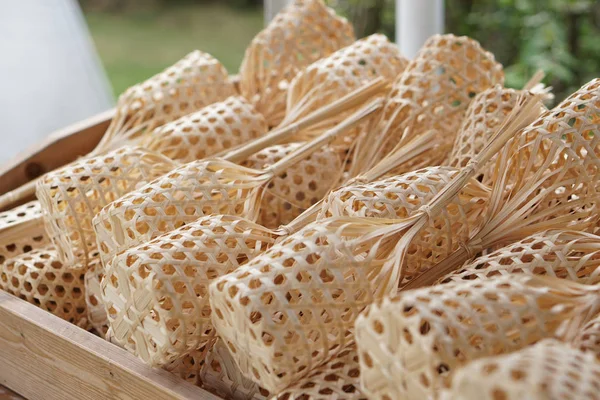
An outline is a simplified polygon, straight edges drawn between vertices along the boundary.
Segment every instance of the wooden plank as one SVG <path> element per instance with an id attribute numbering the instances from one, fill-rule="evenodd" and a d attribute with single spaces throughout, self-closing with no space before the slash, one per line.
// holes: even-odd
<path id="1" fill-rule="evenodd" d="M 215 400 L 219 398 L 165 371 L 148 367 L 143 362 L 124 350 L 14 296 L 0 290 L 0 383 L 30 400 L 99 399 L 184 399 Z"/>
<path id="2" fill-rule="evenodd" d="M 112 109 L 89 118 L 50 134 L 47 139 L 35 145 L 15 158 L 0 169 L 0 195 L 8 192 L 47 172 L 64 165 L 93 150 L 107 129 L 116 110 Z M 24 203 L 32 199 L 24 199 Z"/>

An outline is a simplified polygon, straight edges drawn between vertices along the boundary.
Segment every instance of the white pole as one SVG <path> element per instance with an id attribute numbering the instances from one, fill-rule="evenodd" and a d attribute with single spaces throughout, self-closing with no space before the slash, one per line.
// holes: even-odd
<path id="1" fill-rule="evenodd" d="M 435 34 L 443 33 L 444 29 L 444 0 L 396 0 L 396 41 L 403 55 L 409 58 L 413 58 L 424 43 L 429 37 Z"/>
<path id="2" fill-rule="evenodd" d="M 280 12 L 283 8 L 291 2 L 291 0 L 264 0 L 264 22 L 265 26 L 274 18 L 276 14 Z"/>

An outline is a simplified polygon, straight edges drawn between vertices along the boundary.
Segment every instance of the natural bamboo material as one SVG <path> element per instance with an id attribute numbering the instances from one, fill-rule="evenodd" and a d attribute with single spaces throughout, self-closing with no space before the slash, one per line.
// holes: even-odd
<path id="1" fill-rule="evenodd" d="M 206 355 L 209 346 L 205 346 L 178 359 L 163 367 L 164 369 L 197 386 L 201 386 L 202 382 L 200 376 Z"/>
<path id="2" fill-rule="evenodd" d="M 467 109 L 459 131 L 447 161 L 443 164 L 458 168 L 465 167 L 469 161 L 482 149 L 496 129 L 501 125 L 517 103 L 518 98 L 523 92 L 513 89 L 507 89 L 498 84 L 493 87 L 485 90 L 475 96 Z M 486 167 L 482 169 L 481 182 L 487 185 L 491 184 L 494 177 L 495 158 L 493 158 Z"/>
<path id="3" fill-rule="evenodd" d="M 457 371 L 452 379 L 451 388 L 441 396 L 441 400 L 452 400 L 456 399 L 467 400 L 526 400 L 566 399 L 599 400 L 598 380 L 600 376 L 600 364 L 591 353 L 583 352 L 557 340 L 546 339 L 530 347 L 511 354 L 484 358 L 470 363 Z"/>
<path id="4" fill-rule="evenodd" d="M 582 350 L 591 352 L 595 354 L 597 358 L 600 358 L 600 313 L 595 318 L 590 321 L 580 330 L 572 341 L 573 345 Z"/>
<path id="5" fill-rule="evenodd" d="M 206 360 L 200 372 L 200 377 L 203 387 L 221 397 L 225 399 L 240 400 L 260 400 L 269 398 L 269 392 L 261 388 L 251 380 L 244 377 L 239 370 L 229 352 L 229 351 L 222 341 L 218 340 L 208 353 Z"/>
<path id="6" fill-rule="evenodd" d="M 88 325 L 84 288 L 84 271 L 81 267 L 64 265 L 58 258 L 58 253 L 51 244 L 46 247 L 29 251 L 6 261 L 1 267 L 0 288 L 33 304 L 57 316 L 86 329 Z"/>
<path id="7" fill-rule="evenodd" d="M 311 155 L 288 168 L 283 173 L 276 176 L 270 181 L 264 191 L 260 207 L 260 211 L 257 222 L 262 226 L 273 229 L 291 222 L 303 212 L 323 198 L 339 180 L 342 166 L 342 161 L 337 153 L 329 147 L 324 147 Z M 243 165 L 258 170 L 267 168 L 284 158 L 288 154 L 298 149 L 303 143 L 288 143 L 290 144 L 277 145 L 266 148 L 250 157 Z"/>
<path id="8" fill-rule="evenodd" d="M 435 283 L 443 283 L 487 279 L 495 276 L 520 274 L 535 275 L 545 275 L 573 281 L 585 284 L 593 284 L 600 283 L 600 237 L 589 233 L 583 232 L 563 230 L 551 230 L 536 234 L 468 262 L 455 271 L 450 273 Z"/>
<path id="9" fill-rule="evenodd" d="M 257 138 L 267 132 L 267 126 L 265 120 L 246 99 L 240 96 L 234 96 L 207 106 L 200 110 L 182 117 L 157 128 L 152 132 L 148 134 L 143 144 L 145 148 L 162 154 L 170 159 L 184 163 L 209 157 L 238 146 Z"/>
<path id="10" fill-rule="evenodd" d="M 78 264 L 82 267 L 88 267 L 97 250 L 95 234 L 92 227 L 92 218 L 106 205 L 133 190 L 139 185 L 164 174 L 174 168 L 177 164 L 165 157 L 138 147 L 126 146 L 99 156 L 79 160 L 46 175 L 38 183 L 36 193 L 44 211 L 44 218 L 48 234 L 55 245 L 60 259 L 67 264 L 73 265 Z"/>
<path id="11" fill-rule="evenodd" d="M 277 395 L 275 399 L 282 400 L 298 400 L 303 399 L 322 400 L 326 400 L 334 398 L 348 400 L 366 400 L 367 398 L 361 391 L 359 386 L 360 372 L 358 355 L 354 344 L 349 346 L 325 364 L 312 371 L 309 376 L 298 382 Z"/>
<path id="12" fill-rule="evenodd" d="M 42 210 L 38 201 L 33 201 L 10 210 L 0 213 L 0 274 L 2 274 L 2 264 L 9 259 L 38 248 L 44 247 L 48 245 L 49 239 L 45 231 L 42 219 Z"/>
<path id="13" fill-rule="evenodd" d="M 85 298 L 87 309 L 87 317 L 91 326 L 99 336 L 105 340 L 109 326 L 106 309 L 102 300 L 101 293 L 101 281 L 104 276 L 104 270 L 98 258 L 94 261 L 85 272 L 84 280 L 85 294 Z"/>
<path id="14" fill-rule="evenodd" d="M 287 91 L 290 83 L 297 73 L 315 61 L 351 44 L 355 41 L 352 27 L 346 19 L 337 16 L 333 10 L 325 6 L 322 0 L 295 0 L 274 18 L 265 29 L 256 36 L 246 50 L 239 72 L 241 94 L 254 104 L 257 110 L 264 115 L 270 126 L 276 126 L 283 120 L 285 113 Z"/>
<path id="15" fill-rule="evenodd" d="M 565 228 L 578 230 L 591 229 L 597 222 L 600 197 L 598 183 L 600 176 L 600 79 L 595 79 L 585 85 L 553 109 L 547 112 L 517 135 L 499 154 L 495 168 L 500 174 L 494 181 L 489 208 L 485 223 L 470 237 L 468 241 L 450 256 L 411 282 L 406 288 L 413 288 L 433 283 L 471 258 L 481 249 L 490 248 L 519 240 L 533 233 L 555 228 Z"/>
<path id="16" fill-rule="evenodd" d="M 217 158 L 188 163 L 126 195 L 101 210 L 94 220 L 94 227 L 98 236 L 98 244 L 105 267 L 115 254 L 128 248 L 148 241 L 205 215 L 217 214 L 228 215 L 242 215 L 253 222 L 258 216 L 264 187 L 275 177 L 316 151 L 359 123 L 380 107 L 381 99 L 377 98 L 367 104 L 343 122 L 312 141 L 305 144 L 265 170 L 254 170 Z"/>
<path id="17" fill-rule="evenodd" d="M 153 366 L 165 365 L 202 346 L 206 346 L 214 340 L 214 330 L 210 319 L 211 311 L 208 300 L 208 286 L 213 279 L 236 269 L 243 263 L 259 254 L 275 241 L 271 232 L 260 226 L 238 217 L 215 215 L 203 217 L 168 234 L 158 237 L 150 242 L 127 250 L 119 254 L 107 265 L 106 276 L 102 283 L 102 298 L 108 312 L 108 317 L 113 335 L 112 340 Z"/>
<path id="18" fill-rule="evenodd" d="M 383 77 L 386 81 L 393 82 L 396 78 L 405 68 L 409 61 L 401 56 L 398 46 L 390 42 L 384 35 L 374 34 L 353 43 L 313 63 L 298 73 L 291 83 L 288 91 L 286 105 L 286 113 L 281 125 L 286 125 L 294 122 L 305 115 L 330 103 L 336 99 L 351 92 L 365 83 L 379 77 Z M 296 135 L 294 140 L 309 140 L 340 122 L 356 109 L 348 109 L 344 113 L 340 113 Z M 349 149 L 359 131 L 365 128 L 370 121 L 365 121 L 352 132 L 335 141 L 333 145 L 342 152 Z"/>
<path id="19" fill-rule="evenodd" d="M 599 310 L 600 304 L 597 294 L 598 288 L 555 278 L 520 275 L 507 275 L 482 280 L 457 282 L 403 292 L 391 299 L 387 298 L 369 308 L 356 322 L 356 335 L 361 367 L 361 386 L 369 398 L 395 398 L 412 399 L 435 398 L 441 389 L 447 386 L 453 372 L 470 361 L 487 356 L 505 353 L 521 349 L 541 339 L 554 336 L 568 340 Z"/>
<path id="20" fill-rule="evenodd" d="M 375 135 L 366 135 L 358 145 L 364 150 L 358 156 L 361 164 L 372 166 L 382 156 L 404 142 L 429 131 L 436 132 L 433 138 L 435 145 L 412 162 L 401 166 L 394 172 L 398 174 L 431 165 L 439 165 L 451 149 L 462 120 L 464 113 L 472 99 L 480 92 L 497 84 L 503 85 L 504 77 L 502 66 L 496 62 L 493 55 L 482 48 L 478 42 L 467 37 L 458 37 L 450 34 L 431 36 L 393 85 L 380 119 L 375 129 Z"/>
<path id="21" fill-rule="evenodd" d="M 336 217 L 311 224 L 284 239 L 234 272 L 215 280 L 210 287 L 210 300 L 213 312 L 213 323 L 219 335 L 231 349 L 236 349 L 233 355 L 244 374 L 254 379 L 270 391 L 277 392 L 307 375 L 309 371 L 337 354 L 351 338 L 355 319 L 360 311 L 375 300 L 395 290 L 410 270 L 404 256 L 411 241 L 421 229 L 440 213 L 454 208 L 453 201 L 460 202 L 460 193 L 476 173 L 476 163 L 485 163 L 516 130 L 530 122 L 532 109 L 538 104 L 529 97 L 524 104 L 516 109 L 514 118 L 497 133 L 494 138 L 469 166 L 459 172 L 430 199 L 426 199 L 409 218 L 390 220 L 378 218 Z M 427 259 L 435 260 L 438 254 L 422 252 Z M 436 245 L 423 240 L 421 247 Z M 292 359 L 285 354 L 295 354 Z M 410 239 L 403 243 L 407 234 Z"/>
<path id="22" fill-rule="evenodd" d="M 97 155 L 120 147 L 127 144 L 139 144 L 146 134 L 150 133 L 156 128 L 164 124 L 201 109 L 206 106 L 236 94 L 234 85 L 223 65 L 209 54 L 197 50 L 192 52 L 167 69 L 143 82 L 129 88 L 119 97 L 116 114 L 102 139 L 91 155 Z"/>

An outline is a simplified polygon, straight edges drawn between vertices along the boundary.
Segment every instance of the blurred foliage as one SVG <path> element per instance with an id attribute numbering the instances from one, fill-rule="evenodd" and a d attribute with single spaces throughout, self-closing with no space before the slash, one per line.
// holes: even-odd
<path id="1" fill-rule="evenodd" d="M 521 87 L 539 68 L 546 73 L 545 83 L 554 87 L 556 99 L 560 100 L 589 80 L 600 75 L 600 1 L 596 0 L 445 0 L 446 31 L 459 35 L 467 35 L 477 40 L 497 58 L 505 67 L 507 87 Z M 358 35 L 364 36 L 374 32 L 382 32 L 394 38 L 394 0 L 329 0 L 329 4 L 344 14 L 355 24 Z"/>

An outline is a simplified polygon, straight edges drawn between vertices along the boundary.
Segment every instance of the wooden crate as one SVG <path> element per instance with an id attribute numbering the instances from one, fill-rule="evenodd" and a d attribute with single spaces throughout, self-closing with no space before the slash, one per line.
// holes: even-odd
<path id="1" fill-rule="evenodd" d="M 31 304 L 0 290 L 0 384 L 31 400 L 104 399 L 219 399 L 212 394 L 183 380 L 167 371 L 151 368 L 126 351 Z M 48 171 L 61 166 L 92 150 L 98 142 L 106 129 L 114 112 L 109 111 L 50 135 L 48 139 L 0 170 L 0 194 L 5 193 Z"/>

